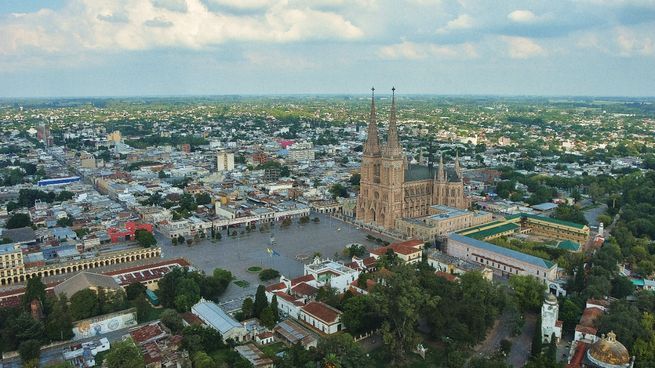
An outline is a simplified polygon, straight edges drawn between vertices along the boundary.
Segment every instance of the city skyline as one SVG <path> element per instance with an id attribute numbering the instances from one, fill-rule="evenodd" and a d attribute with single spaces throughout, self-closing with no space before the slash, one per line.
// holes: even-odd
<path id="1" fill-rule="evenodd" d="M 402 95 L 652 96 L 655 22 L 655 4 L 648 1 L 559 1 L 547 4 L 536 2 L 505 2 L 500 5 L 474 1 L 440 1 L 418 0 L 399 3 L 388 1 L 299 1 L 165 0 L 110 2 L 70 0 L 42 2 L 9 0 L 0 4 L 0 30 L 5 36 L 0 42 L 0 97 L 166 96 L 363 94 L 371 84 L 382 87 L 399 85 Z"/>

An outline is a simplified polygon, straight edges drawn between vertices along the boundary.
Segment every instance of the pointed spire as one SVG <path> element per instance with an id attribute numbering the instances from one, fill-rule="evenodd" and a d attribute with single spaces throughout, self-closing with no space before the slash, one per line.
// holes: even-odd
<path id="1" fill-rule="evenodd" d="M 397 128 L 396 114 L 395 91 L 395 86 L 392 89 L 392 104 L 390 112 L 389 125 L 387 144 L 384 151 L 385 156 L 394 157 L 402 155 L 402 149 L 400 145 L 399 140 Z"/>
<path id="2" fill-rule="evenodd" d="M 440 158 L 439 165 L 438 169 L 437 180 L 441 182 L 445 181 L 445 170 L 443 160 L 443 156 L 444 155 L 440 154 Z"/>
<path id="3" fill-rule="evenodd" d="M 459 159 L 458 150 L 456 152 L 456 156 L 454 166 L 455 173 L 457 174 L 458 178 L 458 179 L 462 180 L 462 173 Z"/>
<path id="4" fill-rule="evenodd" d="M 375 88 L 373 87 L 371 88 L 372 94 L 371 107 L 370 118 L 368 128 L 368 136 L 364 148 L 364 154 L 372 155 L 376 155 L 380 154 L 380 147 L 378 131 L 376 116 L 375 99 L 374 94 Z"/>

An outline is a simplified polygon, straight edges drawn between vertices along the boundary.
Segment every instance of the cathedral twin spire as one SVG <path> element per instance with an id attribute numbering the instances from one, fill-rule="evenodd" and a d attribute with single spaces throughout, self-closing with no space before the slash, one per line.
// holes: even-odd
<path id="1" fill-rule="evenodd" d="M 364 150 L 364 154 L 375 155 L 382 153 L 383 157 L 398 158 L 402 156 L 402 148 L 400 144 L 398 135 L 396 114 L 395 93 L 395 86 L 392 89 L 392 104 L 390 113 L 388 137 L 387 142 L 381 153 L 380 147 L 380 143 L 377 126 L 374 91 L 376 90 L 372 87 L 372 97 L 370 119 L 368 129 L 368 135 Z"/>

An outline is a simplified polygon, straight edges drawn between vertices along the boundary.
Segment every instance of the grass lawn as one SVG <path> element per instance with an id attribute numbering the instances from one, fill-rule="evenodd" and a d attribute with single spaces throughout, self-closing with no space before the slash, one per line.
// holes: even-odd
<path id="1" fill-rule="evenodd" d="M 252 266 L 252 267 L 247 268 L 248 272 L 256 273 L 260 273 L 258 272 L 262 271 L 262 267 L 256 266 Z"/>
<path id="2" fill-rule="evenodd" d="M 250 284 L 250 283 L 244 280 L 238 280 L 233 282 L 234 284 L 242 288 L 245 288 L 249 286 Z"/>
<path id="3" fill-rule="evenodd" d="M 276 343 L 268 345 L 260 346 L 260 349 L 269 357 L 275 357 L 276 354 L 286 349 L 286 346 L 281 342 L 276 342 Z"/>

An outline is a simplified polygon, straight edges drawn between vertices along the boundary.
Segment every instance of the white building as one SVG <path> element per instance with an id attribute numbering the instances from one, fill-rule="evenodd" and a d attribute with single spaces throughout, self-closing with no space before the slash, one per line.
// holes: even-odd
<path id="1" fill-rule="evenodd" d="M 322 302 L 311 302 L 300 308 L 300 313 L 298 319 L 317 330 L 325 334 L 333 334 L 341 331 L 343 327 L 340 319 L 342 312 Z"/>
<path id="2" fill-rule="evenodd" d="M 546 343 L 550 342 L 552 336 L 554 335 L 558 344 L 562 334 L 562 321 L 558 319 L 558 310 L 559 308 L 557 298 L 552 294 L 548 293 L 542 306 L 541 313 L 541 320 L 542 318 L 541 327 L 542 341 Z"/>
<path id="3" fill-rule="evenodd" d="M 322 260 L 320 258 L 316 257 L 312 263 L 308 265 L 304 265 L 304 275 L 312 275 L 319 286 L 327 284 L 341 292 L 345 292 L 349 287 L 349 285 L 358 279 L 360 272 L 330 259 Z"/>
<path id="4" fill-rule="evenodd" d="M 208 326 L 218 331 L 221 335 L 224 342 L 229 339 L 239 342 L 245 341 L 248 333 L 245 327 L 224 311 L 216 304 L 210 301 L 202 299 L 191 308 L 191 312 L 204 322 Z"/>
<path id="5" fill-rule="evenodd" d="M 234 153 L 231 152 L 219 151 L 216 156 L 217 162 L 217 172 L 229 171 L 234 170 Z"/>

